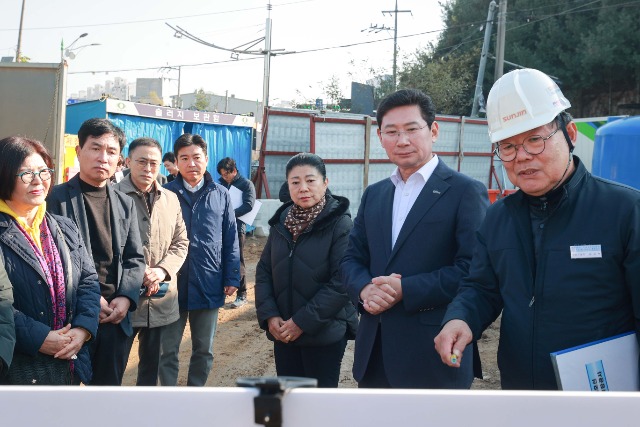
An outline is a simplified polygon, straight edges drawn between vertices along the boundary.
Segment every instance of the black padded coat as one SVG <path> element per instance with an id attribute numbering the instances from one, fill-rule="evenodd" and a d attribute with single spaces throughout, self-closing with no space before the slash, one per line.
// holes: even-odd
<path id="1" fill-rule="evenodd" d="M 268 318 L 278 316 L 286 320 L 291 318 L 304 333 L 290 345 L 301 346 L 319 346 L 332 344 L 346 336 L 351 339 L 355 336 L 358 321 L 355 309 L 348 296 L 339 274 L 339 263 L 347 246 L 349 233 L 353 225 L 349 211 L 349 200 L 343 197 L 327 195 L 326 206 L 313 223 L 293 242 L 291 233 L 284 227 L 284 220 L 293 203 L 284 203 L 269 221 L 271 227 L 269 237 L 256 270 L 256 308 L 260 327 L 265 330 L 269 339 L 275 340 L 268 330 Z"/>

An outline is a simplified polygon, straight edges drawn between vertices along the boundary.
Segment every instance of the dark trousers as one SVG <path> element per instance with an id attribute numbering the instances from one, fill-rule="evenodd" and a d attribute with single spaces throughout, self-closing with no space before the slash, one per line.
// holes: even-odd
<path id="1" fill-rule="evenodd" d="M 238 237 L 240 260 L 240 283 L 239 287 L 237 291 L 237 296 L 246 296 L 245 266 L 245 262 L 244 258 L 243 249 L 245 244 L 245 240 L 246 236 L 244 231 L 238 226 Z"/>
<path id="2" fill-rule="evenodd" d="M 99 325 L 97 335 L 90 348 L 93 375 L 90 385 L 116 386 L 121 385 L 128 357 L 127 344 L 127 337 L 119 324 L 105 323 Z"/>
<path id="3" fill-rule="evenodd" d="M 296 346 L 292 344 L 285 344 L 279 341 L 274 342 L 274 354 L 276 369 L 278 376 L 292 376 L 314 378 L 318 380 L 318 388 L 336 388 L 339 382 L 340 368 L 347 341 L 345 336 L 340 341 L 324 346 Z"/>
<path id="4" fill-rule="evenodd" d="M 380 326 L 378 327 L 374 343 L 364 376 L 358 384 L 358 388 L 392 388 L 387 378 L 384 368 Z"/>
<path id="5" fill-rule="evenodd" d="M 138 351 L 139 360 L 136 386 L 156 386 L 158 381 L 160 355 L 163 333 L 165 326 L 152 328 L 134 328 L 134 333 L 128 338 L 127 347 L 128 345 L 127 355 L 130 353 L 134 340 L 137 334 L 139 340 Z"/>

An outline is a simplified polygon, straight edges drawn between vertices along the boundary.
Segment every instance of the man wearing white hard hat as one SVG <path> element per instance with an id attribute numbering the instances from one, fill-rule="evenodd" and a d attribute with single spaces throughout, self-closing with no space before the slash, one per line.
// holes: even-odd
<path id="1" fill-rule="evenodd" d="M 566 110 L 571 106 L 556 84 L 544 73 L 530 68 L 507 73 L 495 83 L 488 97 L 487 114 L 491 141 L 497 145 L 495 153 L 502 161 L 510 180 L 520 191 L 493 204 L 487 212 L 486 218 L 478 233 L 478 241 L 468 276 L 461 283 L 459 293 L 449 306 L 443 321 L 443 328 L 434 341 L 444 364 L 454 366 L 459 365 L 463 349 L 502 313 L 500 342 L 498 357 L 503 389 L 558 389 L 550 353 L 640 329 L 640 191 L 593 176 L 585 168 L 580 159 L 572 154 L 577 135 L 576 127 Z"/>

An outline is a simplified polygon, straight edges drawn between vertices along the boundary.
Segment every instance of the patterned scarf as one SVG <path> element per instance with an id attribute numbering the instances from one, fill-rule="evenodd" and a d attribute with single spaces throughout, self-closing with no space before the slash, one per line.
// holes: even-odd
<path id="1" fill-rule="evenodd" d="M 290 231 L 293 237 L 293 241 L 296 241 L 298 237 L 302 234 L 307 227 L 312 224 L 320 213 L 324 208 L 326 203 L 326 195 L 324 195 L 320 201 L 314 206 L 305 209 L 295 204 L 293 204 L 286 217 L 283 225 Z"/>
<path id="2" fill-rule="evenodd" d="M 30 245 L 45 275 L 52 303 L 53 313 L 53 331 L 63 327 L 66 316 L 66 293 L 64 272 L 60 256 L 46 221 L 42 221 L 40 228 L 40 237 L 42 245 L 42 253 L 39 249 L 33 239 L 25 229 L 17 222 L 18 227 Z"/>

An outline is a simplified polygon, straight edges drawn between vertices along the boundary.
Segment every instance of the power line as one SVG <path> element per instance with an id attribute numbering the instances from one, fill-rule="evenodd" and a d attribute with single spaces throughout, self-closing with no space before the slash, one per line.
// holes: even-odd
<path id="1" fill-rule="evenodd" d="M 505 31 L 510 31 L 548 19 L 566 14 L 571 11 L 574 13 L 580 13 L 614 7 L 627 7 L 640 4 L 640 0 L 637 0 L 615 5 L 601 6 L 596 8 L 574 11 L 575 8 L 567 10 L 554 14 L 546 16 L 537 20 L 528 22 L 516 27 L 508 28 Z M 393 36 L 380 39 L 334 46 L 302 50 L 291 52 L 291 55 L 310 53 L 338 49 L 353 47 L 383 42 L 393 40 Z M 398 36 L 398 38 L 408 38 L 441 32 L 450 29 L 473 26 L 479 23 L 486 23 L 486 20 L 470 23 L 462 24 L 441 29 L 422 32 L 408 35 Z M 68 74 L 90 74 L 135 71 L 141 71 L 158 69 L 166 66 L 166 65 L 152 67 L 112 70 L 90 71 L 69 72 Z M 194 67 L 206 65 L 212 65 L 233 62 L 252 60 L 262 58 L 242 58 L 244 59 L 218 61 L 194 64 L 172 65 L 176 67 L 180 66 L 185 67 Z M 482 40 L 482 37 L 458 43 L 453 45 L 441 47 L 433 51 L 435 52 L 442 51 L 462 44 L 466 44 Z"/>
<path id="2" fill-rule="evenodd" d="M 245 8 L 247 9 L 242 9 L 230 11 L 215 12 L 195 15 L 187 15 L 174 17 L 129 21 L 102 23 L 93 24 L 71 25 L 48 27 L 35 27 L 22 29 L 23 31 L 44 30 L 60 29 L 93 27 L 112 26 L 126 25 L 144 23 L 163 21 L 169 19 L 185 19 L 222 14 L 259 9 L 257 8 Z M 0 31 L 17 31 L 17 29 L 0 29 Z"/>
<path id="3" fill-rule="evenodd" d="M 606 9 L 613 7 L 626 7 L 633 6 L 637 4 L 640 4 L 640 0 L 633 1 L 625 3 L 613 5 L 604 5 L 597 7 L 588 9 L 576 10 L 589 5 L 599 2 L 599 0 L 571 9 L 566 10 L 555 14 L 544 16 L 538 19 L 530 21 L 514 27 L 508 28 L 507 31 L 511 31 L 519 29 L 523 27 L 541 22 L 552 18 L 568 14 L 570 12 L 577 13 L 581 13 L 601 10 Z"/>
<path id="4" fill-rule="evenodd" d="M 208 16 L 225 14 L 255 10 L 260 10 L 264 9 L 264 5 L 259 7 L 255 7 L 215 12 L 198 14 L 194 15 L 189 15 L 170 17 L 140 20 L 124 21 L 119 22 L 103 23 L 90 24 L 88 23 L 80 25 L 70 25 L 46 27 L 40 27 L 24 28 L 23 31 L 44 30 L 93 27 L 127 25 L 163 21 L 169 20 L 194 18 Z M 318 1 L 320 0 L 300 0 L 295 2 L 282 3 L 274 6 L 286 6 L 309 2 Z M 18 31 L 18 29 L 14 28 L 12 29 L 0 29 L 0 31 Z"/>
<path id="5" fill-rule="evenodd" d="M 640 0 L 637 0 L 624 3 L 612 5 L 604 5 L 594 8 L 579 10 L 574 10 L 580 7 L 545 16 L 539 19 L 529 21 L 518 26 L 505 29 L 508 32 L 549 19 L 555 17 L 564 15 L 571 11 L 575 14 L 580 13 L 595 11 L 617 7 L 628 7 L 640 4 Z M 444 46 L 434 50 L 434 53 L 444 51 L 454 46 L 476 42 L 482 40 L 482 36 L 466 41 L 456 43 L 456 45 Z M 459 28 L 465 26 L 471 26 L 484 21 L 477 21 L 472 23 L 462 24 L 453 27 L 449 27 L 446 29 Z M 591 4 L 596 3 L 592 2 Z"/>
<path id="6" fill-rule="evenodd" d="M 235 60 L 235 59 L 226 60 L 209 62 L 192 64 L 168 65 L 164 65 L 151 67 L 137 68 L 126 69 L 110 70 L 82 71 L 69 72 L 66 74 L 92 74 L 111 73 L 124 72 L 137 71 L 141 71 L 158 70 L 162 68 L 173 67 L 193 67 L 226 63 L 232 63 L 242 61 L 246 61 L 258 59 L 263 59 L 258 57 L 256 58 L 244 58 Z"/>
<path id="7" fill-rule="evenodd" d="M 256 24 L 239 27 L 216 29 L 217 30 L 205 31 L 199 34 L 204 35 L 212 35 L 227 34 L 251 28 L 256 28 L 260 27 L 260 30 L 255 33 L 264 31 L 264 23 L 260 22 L 260 23 Z"/>
<path id="8" fill-rule="evenodd" d="M 512 9 L 507 12 L 508 15 L 517 14 L 517 13 L 534 11 L 537 10 L 551 8 L 559 6 L 565 6 L 571 3 L 575 3 L 582 2 L 585 0 L 559 0 L 557 3 L 549 4 L 543 6 L 521 9 Z M 602 0 L 597 0 L 600 1 Z"/>
<path id="9" fill-rule="evenodd" d="M 588 11 L 590 9 L 587 9 L 580 11 L 577 10 L 590 5 L 591 5 L 595 3 L 598 3 L 602 0 L 595 0 L 591 2 L 586 4 L 577 6 L 573 8 L 559 12 L 559 13 L 548 15 L 535 20 L 530 23 L 535 23 L 538 22 L 555 17 L 567 14 L 567 13 L 572 12 L 579 11 L 577 13 Z M 516 29 L 528 24 L 529 24 L 529 22 L 528 22 L 524 24 L 516 27 L 512 27 L 512 29 Z"/>
<path id="10" fill-rule="evenodd" d="M 393 37 L 386 38 L 344 45 L 328 47 L 291 52 L 290 55 L 315 52 L 329 50 L 338 49 L 387 41 L 393 39 Z M 165 67 L 168 65 L 160 65 L 162 66 L 114 70 L 86 71 L 69 72 L 68 74 L 90 74 L 119 72 L 152 70 Z M 258 57 L 259 58 L 247 58 L 209 62 L 204 63 L 192 64 L 170 65 L 173 67 L 192 67 L 225 63 L 251 60 L 256 59 L 262 59 Z M 443 31 L 442 29 L 412 34 L 410 35 L 398 36 L 398 38 L 408 38 Z"/>
<path id="11" fill-rule="evenodd" d="M 340 45 L 336 46 L 319 48 L 303 50 L 297 50 L 291 54 L 299 54 L 306 53 L 345 48 L 387 41 L 395 39 L 392 37 L 388 37 L 388 38 L 347 44 L 345 45 Z M 408 38 L 445 31 L 443 29 L 439 29 L 437 30 L 428 31 L 407 35 L 397 36 L 398 39 L 403 38 Z"/>

